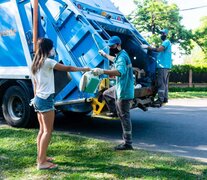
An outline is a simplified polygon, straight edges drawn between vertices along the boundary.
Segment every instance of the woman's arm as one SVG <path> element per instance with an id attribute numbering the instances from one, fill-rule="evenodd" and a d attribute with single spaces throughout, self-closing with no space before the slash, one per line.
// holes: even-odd
<path id="1" fill-rule="evenodd" d="M 60 63 L 57 63 L 54 67 L 54 69 L 61 71 L 73 72 L 82 71 L 87 72 L 85 71 L 90 71 L 90 68 L 86 67 L 82 67 L 68 66 L 64 65 Z"/>

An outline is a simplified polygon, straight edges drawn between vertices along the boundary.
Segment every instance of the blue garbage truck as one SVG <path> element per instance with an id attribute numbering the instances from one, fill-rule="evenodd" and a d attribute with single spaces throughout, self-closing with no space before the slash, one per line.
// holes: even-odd
<path id="1" fill-rule="evenodd" d="M 34 41 L 35 37 L 46 37 L 52 39 L 57 53 L 55 60 L 66 65 L 79 66 L 77 67 L 86 66 L 92 68 L 98 68 L 110 69 L 113 65 L 98 53 L 99 49 L 109 53 L 107 42 L 111 36 L 116 35 L 120 37 L 122 41 L 122 47 L 128 52 L 134 68 L 139 70 L 135 72 L 134 78 L 135 84 L 135 97 L 131 104 L 131 108 L 140 108 L 144 110 L 151 104 L 156 93 L 155 83 L 156 53 L 148 52 L 141 48 L 141 44 L 149 44 L 138 31 L 114 5 L 110 0 L 39 0 L 35 10 L 35 0 L 0 0 L 0 96 L 1 110 L 3 117 L 9 125 L 16 127 L 30 127 L 34 122 L 36 118 L 33 107 L 29 106 L 30 99 L 34 97 L 33 90 L 33 85 L 30 72 L 33 57 L 35 50 Z M 55 72 L 55 106 L 57 110 L 66 114 L 70 112 L 91 115 L 98 115 L 103 113 L 108 110 L 105 105 L 105 101 L 101 97 L 102 92 L 114 84 L 114 78 L 103 74 L 100 78 L 100 82 L 94 92 L 81 91 L 79 87 L 79 83 L 83 74 L 82 72 Z"/>

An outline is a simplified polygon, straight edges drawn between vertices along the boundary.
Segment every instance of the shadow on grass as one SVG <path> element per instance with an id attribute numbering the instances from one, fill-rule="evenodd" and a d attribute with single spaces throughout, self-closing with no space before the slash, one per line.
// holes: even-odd
<path id="1" fill-rule="evenodd" d="M 90 163 L 59 163 L 59 165 L 66 167 L 65 169 L 61 168 L 57 171 L 62 171 L 66 173 L 71 174 L 75 173 L 82 174 L 88 173 L 95 174 L 109 174 L 119 179 L 134 178 L 155 178 L 159 177 L 166 178 L 176 179 L 179 177 L 184 177 L 188 179 L 199 179 L 199 177 L 204 177 L 202 176 L 198 176 L 194 174 L 186 172 L 187 171 L 181 170 L 175 170 L 168 168 L 163 167 L 161 168 L 152 167 L 150 168 L 144 168 L 140 167 L 136 168 L 122 165 L 118 164 L 105 163 L 94 163 L 96 164 Z M 75 167 L 76 170 L 71 169 L 71 167 Z M 77 169 L 81 168 L 80 169 L 80 170 Z"/>
<path id="2" fill-rule="evenodd" d="M 180 179 L 178 178 L 187 179 L 202 179 L 206 177 L 207 173 L 207 168 L 199 169 L 199 171 L 203 174 L 199 175 L 191 171 L 197 166 L 201 166 L 204 164 L 196 162 L 184 160 L 179 158 L 175 159 L 170 156 L 168 158 L 166 155 L 159 153 L 151 153 L 139 150 L 131 151 L 116 152 L 112 150 L 112 144 L 105 142 L 73 135 L 69 135 L 61 133 L 53 133 L 52 141 L 48 153 L 54 156 L 59 167 L 57 170 L 51 171 L 43 171 L 39 172 L 35 170 L 36 154 L 36 146 L 35 139 L 38 131 L 31 130 L 8 128 L 4 129 L 0 128 L 0 167 L 1 177 L 17 176 L 21 177 L 30 176 L 39 176 L 45 175 L 49 179 L 57 176 L 61 179 L 75 177 L 86 179 L 90 177 L 95 178 L 97 174 L 100 176 L 109 175 L 108 179 L 145 178 L 155 178 L 162 177 L 160 178 Z M 28 172 L 24 172 L 26 168 Z M 107 180 L 107 177 L 103 178 Z"/>

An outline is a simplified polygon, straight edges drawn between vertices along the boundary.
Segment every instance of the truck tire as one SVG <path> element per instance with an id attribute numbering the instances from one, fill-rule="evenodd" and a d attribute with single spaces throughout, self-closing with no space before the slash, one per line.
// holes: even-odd
<path id="1" fill-rule="evenodd" d="M 33 108 L 30 105 L 29 107 L 30 98 L 28 94 L 29 93 L 26 93 L 24 89 L 19 86 L 10 86 L 6 91 L 3 97 L 2 108 L 4 118 L 9 125 L 15 127 L 20 127 L 24 128 L 26 127 L 30 127 L 33 125 L 35 117 Z"/>

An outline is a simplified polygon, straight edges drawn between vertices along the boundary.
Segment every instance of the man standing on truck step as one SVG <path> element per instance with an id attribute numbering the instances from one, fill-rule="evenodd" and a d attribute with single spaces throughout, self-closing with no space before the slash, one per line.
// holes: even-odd
<path id="1" fill-rule="evenodd" d="M 169 80 L 170 70 L 172 66 L 171 47 L 171 43 L 169 39 L 167 39 L 168 31 L 167 29 L 164 29 L 160 31 L 161 33 L 161 37 L 162 43 L 160 47 L 156 48 L 146 45 L 142 45 L 142 48 L 145 48 L 152 51 L 159 52 L 157 59 L 157 82 L 158 94 L 158 98 L 152 105 L 152 107 L 161 107 L 163 104 L 168 102 L 168 84 Z"/>
<path id="2" fill-rule="evenodd" d="M 100 76 L 98 75 L 106 74 L 110 76 L 116 76 L 116 82 L 115 86 L 112 87 L 107 90 L 103 93 L 103 96 L 106 101 L 108 107 L 112 112 L 117 113 L 117 114 L 120 119 L 122 127 L 123 132 L 122 136 L 123 136 L 124 143 L 121 144 L 115 147 L 115 150 L 133 150 L 132 143 L 132 126 L 130 114 L 130 102 L 134 97 L 134 84 L 132 64 L 130 59 L 129 56 L 126 51 L 121 48 L 121 39 L 117 36 L 113 36 L 108 40 L 108 45 L 110 49 L 110 55 L 105 53 L 103 50 L 98 51 L 101 55 L 109 60 L 114 62 L 114 69 L 109 70 L 97 68 L 92 69 L 92 73 L 95 75 Z M 112 106 L 110 106 L 110 102 L 107 101 L 108 97 L 112 97 L 110 96 L 114 97 L 114 103 L 111 103 Z M 113 110 L 111 110 L 112 107 Z M 115 112 L 114 109 L 116 110 Z M 115 103 L 115 107 L 114 106 Z"/>

